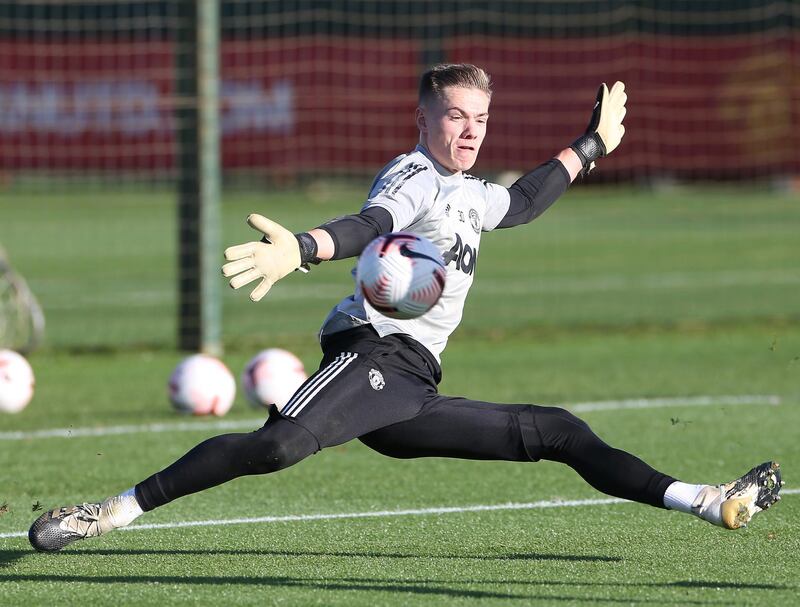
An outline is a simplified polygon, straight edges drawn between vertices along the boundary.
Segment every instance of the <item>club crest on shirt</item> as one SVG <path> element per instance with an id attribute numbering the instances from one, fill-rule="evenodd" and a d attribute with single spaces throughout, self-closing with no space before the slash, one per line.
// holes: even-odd
<path id="1" fill-rule="evenodd" d="M 471 225 L 475 233 L 478 234 L 480 233 L 480 219 L 478 214 L 475 209 L 470 209 L 469 213 L 469 217 Z"/>
<path id="2" fill-rule="evenodd" d="M 385 387 L 385 382 L 382 373 L 376 369 L 372 368 L 369 372 L 369 381 L 372 388 L 377 391 L 381 390 Z"/>

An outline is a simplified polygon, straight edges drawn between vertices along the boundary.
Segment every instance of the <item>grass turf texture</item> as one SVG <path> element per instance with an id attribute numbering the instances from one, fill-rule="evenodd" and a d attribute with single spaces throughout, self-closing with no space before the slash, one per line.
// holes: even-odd
<path id="1" fill-rule="evenodd" d="M 788 490 L 797 487 L 800 353 L 800 287 L 796 235 L 800 212 L 796 199 L 786 195 L 696 189 L 667 194 L 576 188 L 543 218 L 526 227 L 484 236 L 473 292 L 462 325 L 445 353 L 442 392 L 508 402 L 558 403 L 663 396 L 773 394 L 781 397 L 781 406 L 728 405 L 582 413 L 601 437 L 675 476 L 694 482 L 725 482 L 773 456 L 782 462 Z M 791 495 L 741 533 L 726 532 L 686 516 L 630 504 L 119 532 L 52 555 L 33 554 L 24 538 L 0 539 L 0 588 L 4 604 L 170 604 L 191 603 L 283 605 L 704 604 L 791 604 L 797 593 L 799 495 Z M 0 418 L 2 431 L 177 421 L 165 401 L 165 379 L 182 354 L 175 352 L 174 229 L 172 198 L 158 193 L 66 193 L 56 196 L 2 194 L 0 239 L 41 299 L 48 318 L 48 344 L 30 358 L 38 377 L 36 399 L 22 414 Z M 140 520 L 145 523 L 294 514 L 334 513 L 602 497 L 564 466 L 435 460 L 393 461 L 374 454 L 356 442 L 327 451 L 271 478 L 248 478 L 178 501 Z M 0 441 L 1 534 L 28 529 L 36 503 L 46 508 L 102 497 L 125 488 L 168 463 L 213 431 Z M 275 345 L 295 350 L 310 369 L 318 364 L 314 334 L 327 309 L 351 287 L 347 261 L 315 268 L 311 276 L 289 276 L 257 307 L 242 293 L 224 292 L 226 361 L 236 375 L 258 349 Z M 359 191 L 342 191 L 324 200 L 301 191 L 271 196 L 226 195 L 224 243 L 236 243 L 253 236 L 242 219 L 256 208 L 297 231 L 358 207 Z M 227 419 L 244 420 L 257 416 L 239 397 Z"/>

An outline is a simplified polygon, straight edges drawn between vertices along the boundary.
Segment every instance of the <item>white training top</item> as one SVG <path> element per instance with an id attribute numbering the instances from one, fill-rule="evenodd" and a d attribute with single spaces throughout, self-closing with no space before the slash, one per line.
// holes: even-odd
<path id="1" fill-rule="evenodd" d="M 510 196 L 506 188 L 464 173 L 453 174 L 433 159 L 423 146 L 419 145 L 410 153 L 399 156 L 384 167 L 374 180 L 369 197 L 362 210 L 374 206 L 385 208 L 393 218 L 393 231 L 408 231 L 429 239 L 447 257 L 445 289 L 440 299 L 429 312 L 415 319 L 401 320 L 386 317 L 370 306 L 357 284 L 354 294 L 342 300 L 330 313 L 323 324 L 321 336 L 365 324 L 371 323 L 380 336 L 398 333 L 408 334 L 429 349 L 438 361 L 450 335 L 460 323 L 467 294 L 472 283 L 477 261 L 481 231 L 489 231 L 495 228 L 509 210 Z"/>

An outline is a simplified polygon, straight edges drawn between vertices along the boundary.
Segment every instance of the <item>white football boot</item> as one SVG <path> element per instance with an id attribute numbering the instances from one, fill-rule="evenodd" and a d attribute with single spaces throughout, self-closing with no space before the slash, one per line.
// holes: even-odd
<path id="1" fill-rule="evenodd" d="M 86 503 L 69 507 L 63 507 L 49 511 L 39 517 L 30 528 L 28 536 L 31 544 L 37 551 L 52 552 L 57 551 L 74 541 L 101 535 L 121 525 L 115 524 L 115 507 L 119 507 L 120 495 L 106 499 L 103 503 Z"/>
<path id="2" fill-rule="evenodd" d="M 716 525 L 731 529 L 737 529 L 746 526 L 755 514 L 767 509 L 780 499 L 779 492 L 782 485 L 780 466 L 777 462 L 766 462 L 754 468 L 738 479 L 718 486 L 708 486 L 700 492 L 692 506 L 692 510 L 695 515 Z"/>

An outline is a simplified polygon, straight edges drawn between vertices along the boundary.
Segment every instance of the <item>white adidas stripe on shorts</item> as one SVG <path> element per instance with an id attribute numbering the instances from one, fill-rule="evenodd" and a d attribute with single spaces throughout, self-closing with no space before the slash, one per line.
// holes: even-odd
<path id="1" fill-rule="evenodd" d="M 281 410 L 281 414 L 288 417 L 296 417 L 311 400 L 327 385 L 358 357 L 358 353 L 348 352 L 342 352 L 329 365 L 322 370 L 305 385 L 298 390 Z"/>

